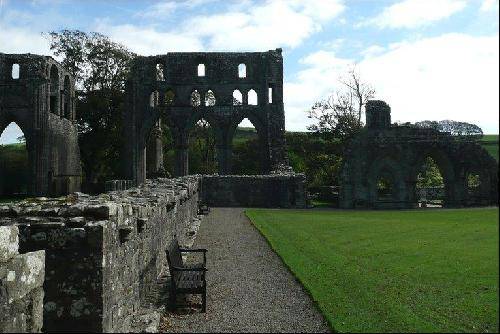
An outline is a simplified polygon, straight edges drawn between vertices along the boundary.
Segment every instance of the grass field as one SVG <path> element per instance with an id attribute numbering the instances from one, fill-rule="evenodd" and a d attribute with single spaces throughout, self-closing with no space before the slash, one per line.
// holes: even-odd
<path id="1" fill-rule="evenodd" d="M 484 135 L 482 139 L 482 145 L 498 162 L 499 160 L 499 137 L 498 133 L 493 135 Z"/>
<path id="2" fill-rule="evenodd" d="M 335 331 L 346 332 L 499 332 L 498 310 L 499 244 L 498 208 L 485 209 L 398 211 L 287 210 L 275 210 L 257 209 L 247 210 L 247 214 L 254 224 L 268 240 L 273 248 L 310 293 Z"/>

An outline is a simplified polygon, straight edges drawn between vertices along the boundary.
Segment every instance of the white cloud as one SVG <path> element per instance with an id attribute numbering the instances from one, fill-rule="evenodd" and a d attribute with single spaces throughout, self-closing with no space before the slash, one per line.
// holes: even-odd
<path id="1" fill-rule="evenodd" d="M 361 55 L 365 57 L 365 58 L 369 58 L 379 54 L 385 51 L 385 48 L 379 45 L 373 45 L 361 51 Z"/>
<path id="2" fill-rule="evenodd" d="M 385 8 L 382 13 L 360 25 L 374 25 L 383 28 L 414 28 L 427 25 L 434 22 L 444 19 L 464 9 L 467 4 L 465 0 L 404 0 Z"/>
<path id="3" fill-rule="evenodd" d="M 480 7 L 480 10 L 484 12 L 494 11 L 498 11 L 499 9 L 499 0 L 483 0 L 483 1 Z"/>
<path id="4" fill-rule="evenodd" d="M 147 27 L 139 27 L 132 25 L 121 25 L 113 26 L 104 21 L 99 21 L 93 29 L 109 36 L 114 40 L 126 46 L 135 52 L 141 55 L 151 55 L 162 54 L 174 51 L 198 51 L 203 50 L 201 40 L 196 37 L 174 32 L 161 32 L 157 31 L 153 28 Z"/>
<path id="5" fill-rule="evenodd" d="M 321 30 L 323 25 L 340 15 L 344 9 L 343 0 L 311 0 L 307 1 L 291 0 L 270 0 L 260 3 L 254 3 L 238 2 L 228 5 L 226 12 L 191 16 L 173 29 L 161 31 L 160 21 L 155 21 L 149 26 L 139 26 L 130 24 L 122 25 L 112 25 L 108 20 L 98 20 L 95 30 L 108 34 L 114 39 L 130 47 L 133 51 L 143 54 L 155 54 L 170 51 L 188 51 L 207 50 L 236 51 L 243 50 L 248 51 L 274 49 L 278 47 L 297 47 L 312 34 Z M 195 9 L 214 0 L 196 0 L 196 3 L 186 2 L 162 2 L 154 4 L 138 15 L 146 16 L 150 18 L 167 20 L 170 14 L 181 9 Z"/>
<path id="6" fill-rule="evenodd" d="M 434 120 L 453 119 L 478 124 L 487 133 L 498 133 L 499 111 L 499 36 L 478 37 L 462 34 L 446 34 L 435 38 L 425 38 L 417 41 L 398 43 L 382 54 L 365 58 L 358 65 L 360 72 L 365 80 L 373 85 L 377 91 L 377 98 L 385 100 L 392 107 L 392 119 L 413 122 L 426 119 Z M 337 58 L 333 52 L 320 51 L 310 55 L 304 61 L 309 67 L 299 72 L 297 78 L 285 84 L 285 105 L 288 129 L 296 130 L 303 129 L 308 121 L 304 112 L 317 99 L 323 97 L 338 85 L 338 78 L 352 60 Z"/>
<path id="7" fill-rule="evenodd" d="M 277 47 L 295 47 L 299 45 L 308 37 L 315 32 L 320 31 L 323 23 L 327 22 L 336 17 L 345 9 L 340 0 L 329 0 L 291 1 L 275 0 L 266 2 L 261 5 L 248 6 L 246 11 L 235 11 L 212 15 L 196 16 L 187 21 L 183 27 L 183 32 L 196 36 L 204 36 L 207 40 L 207 47 L 212 50 L 256 50 L 273 49 Z"/>
<path id="8" fill-rule="evenodd" d="M 49 47 L 49 42 L 42 36 L 40 32 L 25 28 L 7 26 L 0 23 L 0 40 L 1 52 L 8 53 L 31 53 L 35 54 L 48 55 L 52 54 Z"/>

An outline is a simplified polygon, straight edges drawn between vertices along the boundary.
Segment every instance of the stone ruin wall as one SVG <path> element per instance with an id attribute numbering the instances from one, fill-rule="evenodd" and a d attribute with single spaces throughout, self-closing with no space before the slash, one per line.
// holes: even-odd
<path id="1" fill-rule="evenodd" d="M 306 187 L 306 179 L 304 174 L 299 174 L 291 173 L 289 174 L 251 175 L 204 175 L 202 179 L 202 185 L 201 196 L 203 200 L 208 206 L 219 207 L 262 207 L 285 208 L 307 208 Z"/>
<path id="2" fill-rule="evenodd" d="M 25 256 L 45 253 L 45 276 L 41 268 L 37 277 L 46 276 L 37 282 L 43 282 L 43 316 L 39 306 L 36 317 L 43 318 L 43 331 L 76 331 L 109 332 L 130 331 L 131 321 L 165 269 L 166 263 L 164 251 L 168 242 L 176 235 L 183 246 L 192 246 L 200 221 L 198 214 L 199 176 L 189 176 L 184 178 L 148 180 L 146 184 L 140 187 L 93 196 L 77 193 L 58 199 L 37 198 L 10 205 L 0 206 L 0 225 L 4 229 L 19 229 L 19 252 Z M 0 258 L 0 308 L 6 304 L 4 286 L 9 286 L 8 277 L 4 274 L 10 264 Z M 22 324 L 10 325 L 0 317 L 0 330 L 23 330 Z M 1 255 L 7 243 L 2 238 Z M 10 312 L 18 312 L 16 308 L 9 307 Z M 26 305 L 30 297 L 24 297 Z M 35 331 L 40 328 L 30 327 Z"/>
<path id="3" fill-rule="evenodd" d="M 45 276 L 45 252 L 42 250 L 23 254 L 19 254 L 19 243 L 18 230 L 17 226 L 0 226 L 0 332 L 40 332 L 42 327 L 43 301 L 44 293 L 43 288 L 43 284 Z"/>
<path id="4" fill-rule="evenodd" d="M 75 94 L 75 83 L 70 73 L 51 57 L 28 54 L 8 54 L 0 53 L 0 134 L 11 122 L 15 122 L 25 134 L 29 173 L 28 194 L 38 196 L 58 196 L 80 190 L 81 176 L 80 155 L 76 125 Z M 0 163 L 0 196 L 3 192 L 2 181 L 2 167 Z M 16 67 L 18 74 L 14 71 Z"/>

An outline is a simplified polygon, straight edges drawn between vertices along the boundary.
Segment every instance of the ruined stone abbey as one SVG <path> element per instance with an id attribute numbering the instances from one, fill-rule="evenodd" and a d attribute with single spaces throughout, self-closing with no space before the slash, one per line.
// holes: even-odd
<path id="1" fill-rule="evenodd" d="M 305 176 L 291 171 L 286 153 L 283 95 L 283 60 L 280 48 L 266 52 L 236 53 L 175 53 L 134 59 L 126 86 L 126 112 L 123 116 L 125 145 L 122 152 L 123 180 L 110 180 L 107 184 L 108 192 L 96 196 L 80 193 L 81 169 L 75 115 L 75 81 L 51 56 L 0 54 L 0 134 L 10 122 L 16 122 L 25 133 L 30 175 L 29 194 L 38 197 L 0 206 L 0 332 L 50 331 L 128 332 L 135 329 L 133 325 L 151 290 L 166 271 L 165 247 L 175 236 L 184 247 L 192 245 L 202 218 L 200 203 L 217 206 L 307 208 Z M 340 202 L 341 208 L 413 208 L 417 206 L 416 183 L 417 167 L 428 155 L 435 159 L 443 173 L 446 196 L 444 206 L 492 205 L 497 203 L 498 165 L 478 144 L 460 140 L 439 132 L 392 125 L 389 106 L 381 101 L 371 101 L 367 106 L 367 125 L 348 146 L 342 168 Z M 257 130 L 263 169 L 261 175 L 231 175 L 232 138 L 239 123 L 247 117 Z M 188 155 L 189 131 L 200 120 L 207 121 L 215 132 L 219 173 L 212 175 L 190 175 Z M 175 178 L 146 178 L 161 172 L 163 160 L 160 122 L 166 122 L 172 132 L 175 146 Z M 394 191 L 382 198 L 377 193 L 377 182 L 382 178 L 390 180 Z M 482 181 L 472 193 L 466 187 L 467 174 L 477 173 Z M 3 188 L 0 173 L 0 195 Z"/>

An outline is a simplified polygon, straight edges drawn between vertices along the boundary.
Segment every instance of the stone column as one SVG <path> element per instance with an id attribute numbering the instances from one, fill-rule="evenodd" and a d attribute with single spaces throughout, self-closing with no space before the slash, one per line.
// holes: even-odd
<path id="1" fill-rule="evenodd" d="M 162 137 L 162 133 L 160 120 L 158 120 L 151 132 L 150 137 L 147 148 L 147 175 L 153 177 L 159 173 L 163 170 L 163 156 Z"/>
<path id="2" fill-rule="evenodd" d="M 217 146 L 217 157 L 219 170 L 219 174 L 222 175 L 230 175 L 232 171 L 232 147 L 229 143 L 225 145 Z"/>
<path id="3" fill-rule="evenodd" d="M 189 143 L 187 134 L 180 134 L 174 138 L 175 144 L 175 168 L 174 170 L 175 176 L 183 176 L 188 175 L 189 171 Z"/>

